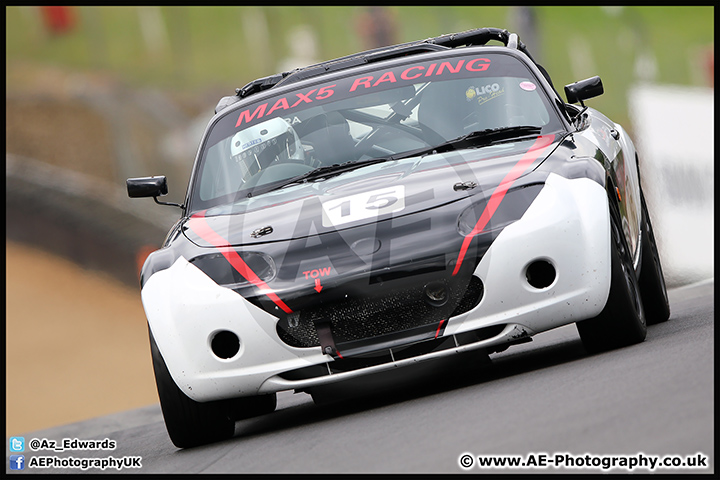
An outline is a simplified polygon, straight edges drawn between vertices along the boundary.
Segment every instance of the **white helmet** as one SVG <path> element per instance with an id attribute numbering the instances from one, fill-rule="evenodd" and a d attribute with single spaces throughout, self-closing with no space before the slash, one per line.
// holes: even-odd
<path id="1" fill-rule="evenodd" d="M 292 127 L 283 118 L 274 118 L 237 132 L 232 138 L 230 147 L 233 159 L 245 168 L 251 175 L 274 164 L 281 164 L 288 160 L 304 161 L 304 152 L 299 138 Z"/>

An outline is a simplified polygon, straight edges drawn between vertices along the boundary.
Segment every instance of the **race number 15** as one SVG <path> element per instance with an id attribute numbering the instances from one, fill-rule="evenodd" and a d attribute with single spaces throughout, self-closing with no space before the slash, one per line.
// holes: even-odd
<path id="1" fill-rule="evenodd" d="M 404 186 L 400 185 L 335 199 L 323 202 L 323 215 L 322 224 L 326 227 L 330 227 L 404 210 L 405 204 L 405 195 Z"/>

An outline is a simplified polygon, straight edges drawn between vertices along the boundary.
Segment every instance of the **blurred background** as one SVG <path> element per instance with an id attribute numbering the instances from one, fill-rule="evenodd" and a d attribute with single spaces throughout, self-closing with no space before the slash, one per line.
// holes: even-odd
<path id="1" fill-rule="evenodd" d="M 286 7 L 110 7 L 6 6 L 6 392 L 6 435 L 19 434 L 157 402 L 138 283 L 138 270 L 148 252 L 158 248 L 180 209 L 155 205 L 151 199 L 128 200 L 124 180 L 134 176 L 167 175 L 170 193 L 165 200 L 182 203 L 199 140 L 218 100 L 256 78 L 384 45 L 406 42 L 479 27 L 502 27 L 518 33 L 536 60 L 549 71 L 556 88 L 598 74 L 602 78 L 606 93 L 588 103 L 625 127 L 634 139 L 641 158 L 641 173 L 669 286 L 678 286 L 713 278 L 714 224 L 714 7 Z"/>

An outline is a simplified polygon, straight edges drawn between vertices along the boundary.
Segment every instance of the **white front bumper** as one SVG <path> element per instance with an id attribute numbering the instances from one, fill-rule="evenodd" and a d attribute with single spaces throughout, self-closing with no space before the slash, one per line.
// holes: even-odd
<path id="1" fill-rule="evenodd" d="M 605 305 L 609 294 L 611 270 L 610 255 L 610 223 L 607 196 L 603 187 L 589 179 L 569 180 L 552 173 L 539 194 L 520 220 L 506 227 L 487 251 L 474 273 L 483 281 L 485 288 L 484 297 L 476 308 L 462 315 L 450 319 L 445 334 L 452 334 L 501 323 L 515 323 L 523 325 L 533 334 L 598 315 Z M 554 266 L 557 275 L 553 284 L 541 290 L 531 287 L 526 278 L 526 268 L 532 262 L 539 259 L 546 260 Z"/>
<path id="2" fill-rule="evenodd" d="M 521 219 L 505 228 L 486 253 L 475 271 L 485 286 L 483 298 L 475 308 L 449 320 L 443 337 L 500 324 L 507 326 L 495 337 L 472 344 L 395 362 L 353 371 L 304 380 L 289 381 L 277 376 L 282 372 L 333 361 L 319 349 L 290 347 L 279 339 L 276 332 L 277 318 L 258 308 L 230 289 L 218 285 L 182 257 L 168 269 L 155 273 L 142 288 L 142 300 L 151 330 L 172 377 L 180 388 L 193 400 L 203 401 L 314 386 L 468 350 L 498 345 L 597 315 L 605 305 L 610 287 L 610 236 L 607 197 L 603 187 L 588 179 L 566 179 L 551 173 L 542 190 Z M 530 286 L 525 277 L 526 267 L 538 258 L 550 262 L 557 273 L 554 282 L 546 288 L 536 289 Z M 240 338 L 240 351 L 231 359 L 220 359 L 211 352 L 210 342 L 214 334 L 222 329 L 234 332 Z"/>

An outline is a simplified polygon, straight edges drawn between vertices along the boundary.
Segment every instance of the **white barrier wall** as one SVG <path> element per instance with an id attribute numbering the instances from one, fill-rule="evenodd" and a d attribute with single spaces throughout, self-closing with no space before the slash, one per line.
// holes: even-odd
<path id="1" fill-rule="evenodd" d="M 635 142 L 640 158 L 640 174 L 658 245 L 668 286 L 678 286 L 714 277 L 714 90 L 710 88 L 641 84 L 629 89 L 629 110 Z"/>

